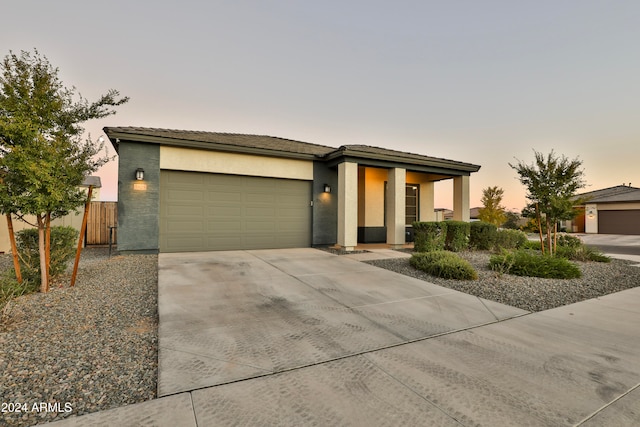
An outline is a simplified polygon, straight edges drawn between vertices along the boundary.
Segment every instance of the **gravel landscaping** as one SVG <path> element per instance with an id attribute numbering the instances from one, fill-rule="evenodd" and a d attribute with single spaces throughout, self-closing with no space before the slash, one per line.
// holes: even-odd
<path id="1" fill-rule="evenodd" d="M 491 253 L 487 251 L 469 251 L 458 253 L 461 257 L 469 261 L 478 273 L 479 279 L 470 281 L 451 280 L 434 277 L 412 267 L 408 258 L 402 258 L 366 261 L 368 263 L 383 268 L 476 296 L 530 311 L 541 311 L 597 297 L 635 287 L 640 285 L 640 267 L 634 266 L 632 262 L 614 259 L 610 263 L 588 262 L 576 262 L 582 273 L 582 278 L 565 280 L 524 277 L 506 274 L 500 275 L 490 269 L 488 265 Z"/>
<path id="2" fill-rule="evenodd" d="M 20 297 L 11 304 L 11 310 L 0 325 L 0 401 L 3 405 L 0 424 L 12 426 L 29 426 L 74 415 L 79 415 L 149 400 L 156 397 L 157 379 L 157 255 L 108 256 L 108 248 L 88 248 L 83 251 L 75 288 L 68 288 L 70 274 L 60 280 L 64 287 L 55 287 L 47 294 L 38 293 Z M 7 255 L 0 255 L 0 268 L 12 268 L 11 258 Z"/>

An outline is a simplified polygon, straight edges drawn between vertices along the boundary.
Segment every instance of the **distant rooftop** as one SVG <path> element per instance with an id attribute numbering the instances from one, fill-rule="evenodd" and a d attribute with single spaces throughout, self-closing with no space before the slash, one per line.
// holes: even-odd
<path id="1" fill-rule="evenodd" d="M 579 196 L 582 197 L 587 198 L 587 203 L 603 203 L 626 202 L 633 202 L 640 201 L 640 188 L 632 187 L 629 185 L 621 185 L 592 191 L 580 194 Z"/>

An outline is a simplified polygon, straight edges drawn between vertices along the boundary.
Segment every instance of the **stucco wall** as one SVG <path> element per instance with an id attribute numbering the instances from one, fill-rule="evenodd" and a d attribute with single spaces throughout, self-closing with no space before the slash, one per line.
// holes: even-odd
<path id="1" fill-rule="evenodd" d="M 235 153 L 216 152 L 212 151 L 165 146 L 160 146 L 160 168 L 164 169 L 203 172 L 267 177 L 291 179 L 310 180 L 314 179 L 314 172 L 313 161 L 269 157 Z"/>
<path id="2" fill-rule="evenodd" d="M 359 222 L 358 226 L 363 227 L 384 227 L 384 193 L 385 195 L 384 185 L 388 178 L 388 169 L 374 168 L 366 167 L 363 176 L 364 177 L 363 190 L 360 195 L 359 202 Z"/>
<path id="3" fill-rule="evenodd" d="M 52 220 L 52 226 L 71 226 L 79 231 L 81 228 L 84 209 L 84 204 L 73 211 L 66 216 Z M 0 215 L 0 253 L 8 253 L 11 251 L 11 247 L 9 239 L 6 215 Z M 14 233 L 27 228 L 35 228 L 32 224 L 36 223 L 36 219 L 35 216 L 27 216 L 25 219 L 31 223 L 29 224 L 19 220 L 14 216 L 13 217 L 12 225 L 13 223 Z M 92 192 L 92 201 L 99 201 L 99 188 L 94 188 Z"/>
<path id="4" fill-rule="evenodd" d="M 118 207 L 118 250 L 125 252 L 138 252 L 153 253 L 158 252 L 159 244 L 159 196 L 160 146 L 153 144 L 135 143 L 121 140 L 119 152 Z M 144 169 L 144 181 L 136 181 L 135 172 L 138 167 Z"/>
<path id="5" fill-rule="evenodd" d="M 337 170 L 328 168 L 324 163 L 318 162 L 314 162 L 313 204 L 312 231 L 312 245 L 334 245 L 337 241 L 337 211 L 338 185 Z M 324 184 L 330 185 L 331 189 L 331 193 L 324 193 Z"/>

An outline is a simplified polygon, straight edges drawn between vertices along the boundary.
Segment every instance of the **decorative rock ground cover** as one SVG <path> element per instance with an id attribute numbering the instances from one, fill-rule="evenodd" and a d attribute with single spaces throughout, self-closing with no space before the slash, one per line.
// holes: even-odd
<path id="1" fill-rule="evenodd" d="M 457 253 L 463 258 L 469 261 L 478 273 L 479 279 L 466 281 L 443 279 L 432 276 L 414 268 L 409 263 L 408 258 L 401 258 L 367 261 L 370 264 L 396 272 L 421 279 L 441 286 L 530 311 L 541 311 L 605 295 L 634 287 L 640 286 L 640 267 L 634 266 L 632 262 L 614 259 L 610 263 L 590 262 L 576 262 L 582 273 L 582 277 L 577 279 L 546 279 L 531 277 L 523 277 L 507 274 L 500 275 L 489 268 L 490 251 L 468 251 Z"/>
<path id="2" fill-rule="evenodd" d="M 90 248 L 83 251 L 75 288 L 68 288 L 69 276 L 61 278 L 62 288 L 54 288 L 47 294 L 38 293 L 20 297 L 13 302 L 8 315 L 0 325 L 0 405 L 0 425 L 29 426 L 73 415 L 79 415 L 156 398 L 157 370 L 157 255 L 108 256 L 107 248 Z M 12 266 L 8 255 L 2 255 L 1 267 L 8 268 Z"/>

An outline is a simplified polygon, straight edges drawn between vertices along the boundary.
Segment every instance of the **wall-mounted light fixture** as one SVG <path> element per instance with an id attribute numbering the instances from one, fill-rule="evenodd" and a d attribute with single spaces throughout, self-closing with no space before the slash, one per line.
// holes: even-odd
<path id="1" fill-rule="evenodd" d="M 138 168 L 137 170 L 136 168 L 135 176 L 136 180 L 140 180 L 138 181 L 144 180 L 144 171 L 142 168 Z"/>
<path id="2" fill-rule="evenodd" d="M 331 188 L 329 184 L 324 184 L 324 192 L 327 193 L 331 193 Z"/>

